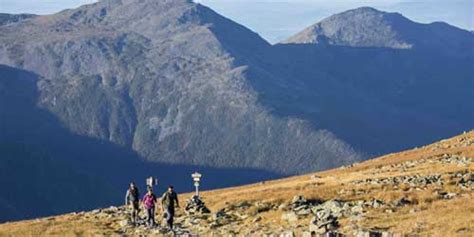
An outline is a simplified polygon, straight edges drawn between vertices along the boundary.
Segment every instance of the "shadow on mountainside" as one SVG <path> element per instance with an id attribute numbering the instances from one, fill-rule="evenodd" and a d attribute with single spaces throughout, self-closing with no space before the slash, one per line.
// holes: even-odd
<path id="1" fill-rule="evenodd" d="M 104 141 L 84 136 L 76 135 L 64 128 L 56 117 L 47 111 L 37 107 L 38 92 L 37 85 L 38 76 L 27 71 L 0 65 L 0 184 L 2 188 L 0 192 L 0 222 L 55 214 L 79 210 L 84 210 L 111 205 L 117 205 L 123 202 L 124 193 L 130 181 L 136 181 L 143 191 L 145 178 L 151 175 L 159 178 L 158 192 L 162 192 L 167 184 L 174 184 L 179 192 L 192 191 L 193 187 L 190 174 L 195 171 L 203 173 L 202 188 L 207 189 L 239 185 L 279 177 L 280 175 L 264 171 L 251 169 L 222 169 L 192 166 L 146 163 L 133 150 Z"/>
<path id="2" fill-rule="evenodd" d="M 328 130 L 357 149 L 373 155 L 383 154 L 426 144 L 442 138 L 451 136 L 474 127 L 474 105 L 468 98 L 472 98 L 474 85 L 473 75 L 474 54 L 459 56 L 448 55 L 433 49 L 414 49 L 410 50 L 383 48 L 355 47 L 303 44 L 279 44 L 273 46 L 273 50 L 265 53 L 261 59 L 262 70 L 252 68 L 248 69 L 249 78 L 259 78 L 259 80 L 249 80 L 252 87 L 259 92 L 260 103 L 269 108 L 272 113 L 284 117 L 295 117 L 310 121 L 315 128 Z M 262 76 L 261 71 L 273 72 L 274 74 Z"/>

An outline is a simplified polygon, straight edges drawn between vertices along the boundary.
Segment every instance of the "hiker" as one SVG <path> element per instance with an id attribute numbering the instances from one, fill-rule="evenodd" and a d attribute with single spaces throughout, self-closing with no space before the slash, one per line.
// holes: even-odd
<path id="1" fill-rule="evenodd" d="M 131 209 L 131 221 L 134 225 L 138 222 L 137 221 L 139 210 L 139 191 L 134 182 L 131 182 L 129 187 L 126 193 L 125 201 L 125 205 L 130 207 Z"/>
<path id="2" fill-rule="evenodd" d="M 163 213 L 166 215 L 165 218 L 167 222 L 168 227 L 172 232 L 173 230 L 173 221 L 175 213 L 175 204 L 179 209 L 179 205 L 178 198 L 176 192 L 174 192 L 174 188 L 170 184 L 167 191 L 163 194 L 161 199 L 162 209 Z"/>
<path id="3" fill-rule="evenodd" d="M 152 188 L 151 186 L 147 186 L 147 192 L 143 198 L 143 204 L 146 210 L 147 216 L 147 223 L 149 227 L 153 227 L 155 224 L 155 209 L 156 197 L 152 190 Z"/>

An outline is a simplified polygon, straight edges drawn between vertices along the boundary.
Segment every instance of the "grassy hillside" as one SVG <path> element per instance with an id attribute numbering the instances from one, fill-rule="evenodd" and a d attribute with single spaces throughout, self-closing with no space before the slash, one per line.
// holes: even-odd
<path id="1" fill-rule="evenodd" d="M 179 232 L 206 235 L 213 233 L 242 235 L 252 233 L 259 236 L 270 233 L 311 236 L 309 230 L 315 226 L 311 224 L 316 213 L 327 211 L 337 220 L 334 227 L 326 226 L 330 230 L 352 235 L 365 231 L 374 231 L 423 236 L 471 236 L 474 231 L 474 204 L 473 200 L 474 180 L 474 130 L 467 133 L 423 147 L 403 152 L 388 155 L 369 161 L 335 169 L 301 176 L 244 186 L 203 192 L 202 197 L 212 214 L 188 216 L 180 209 L 178 220 Z M 54 217 L 18 222 L 0 224 L 0 236 L 41 235 L 91 235 L 136 234 L 161 235 L 160 228 L 148 229 L 142 226 L 134 228 L 126 225 L 123 207 L 114 207 L 86 213 L 74 213 Z M 182 207 L 191 194 L 181 194 Z M 302 195 L 305 200 L 295 200 L 296 195 Z M 309 212 L 303 211 L 309 208 Z"/>

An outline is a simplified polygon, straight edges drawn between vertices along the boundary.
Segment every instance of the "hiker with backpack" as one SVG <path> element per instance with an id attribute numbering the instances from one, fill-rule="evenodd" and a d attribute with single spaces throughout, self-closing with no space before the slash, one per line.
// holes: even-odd
<path id="1" fill-rule="evenodd" d="M 134 182 L 131 182 L 129 187 L 126 193 L 125 201 L 125 205 L 130 207 L 131 211 L 131 221 L 134 225 L 138 222 L 137 221 L 139 210 L 139 191 Z"/>
<path id="2" fill-rule="evenodd" d="M 162 195 L 161 202 L 162 206 L 162 210 L 165 215 L 165 218 L 167 222 L 168 227 L 172 232 L 173 230 L 173 224 L 175 212 L 175 206 L 179 208 L 179 204 L 178 197 L 176 193 L 174 190 L 173 186 L 170 185 L 167 191 Z"/>
<path id="3" fill-rule="evenodd" d="M 151 186 L 147 186 L 147 192 L 143 198 L 143 204 L 146 210 L 147 216 L 147 223 L 149 227 L 153 227 L 155 224 L 155 211 L 156 197 L 152 190 L 152 188 Z"/>

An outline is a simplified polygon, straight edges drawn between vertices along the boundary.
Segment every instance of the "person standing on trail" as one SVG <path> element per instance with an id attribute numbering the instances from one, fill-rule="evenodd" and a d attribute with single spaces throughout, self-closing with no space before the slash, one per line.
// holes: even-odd
<path id="1" fill-rule="evenodd" d="M 135 225 L 137 222 L 138 215 L 139 211 L 139 191 L 134 182 L 131 182 L 129 187 L 126 193 L 125 201 L 125 205 L 130 207 L 131 211 L 131 222 Z"/>
<path id="2" fill-rule="evenodd" d="M 155 209 L 156 197 L 152 190 L 152 186 L 148 186 L 146 195 L 143 198 L 143 204 L 146 210 L 147 216 L 147 223 L 149 227 L 153 227 L 155 224 Z"/>
<path id="3" fill-rule="evenodd" d="M 161 199 L 162 209 L 163 213 L 165 213 L 166 217 L 165 216 L 167 223 L 168 227 L 172 232 L 173 228 L 173 223 L 175 212 L 175 204 L 179 209 L 179 204 L 178 197 L 176 193 L 174 190 L 173 186 L 170 185 L 167 191 L 163 194 Z"/>

